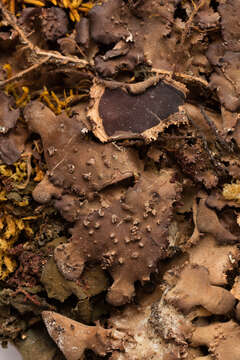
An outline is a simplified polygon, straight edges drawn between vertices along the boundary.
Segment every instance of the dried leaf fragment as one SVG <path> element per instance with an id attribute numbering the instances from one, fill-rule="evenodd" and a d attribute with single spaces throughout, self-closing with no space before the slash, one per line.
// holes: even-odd
<path id="1" fill-rule="evenodd" d="M 55 263 L 53 258 L 50 258 L 44 267 L 41 277 L 41 281 L 46 289 L 49 298 L 54 298 L 62 302 L 64 301 L 73 293 L 80 299 L 86 299 L 98 294 L 103 291 L 107 289 L 108 285 L 108 280 L 103 271 L 100 267 L 96 266 L 92 268 L 88 269 L 82 274 L 81 279 L 77 283 L 73 281 L 66 280 L 61 274 L 58 270 Z"/>

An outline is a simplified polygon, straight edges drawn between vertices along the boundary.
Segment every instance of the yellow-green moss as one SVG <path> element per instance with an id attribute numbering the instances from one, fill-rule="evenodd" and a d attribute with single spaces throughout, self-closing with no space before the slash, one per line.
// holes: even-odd
<path id="1" fill-rule="evenodd" d="M 22 216 L 16 216 L 13 209 L 29 206 L 29 197 L 25 190 L 25 189 L 31 176 L 34 181 L 40 181 L 44 175 L 37 164 L 29 167 L 28 162 L 30 160 L 28 156 L 26 162 L 26 158 L 21 159 L 12 165 L 6 165 L 4 164 L 0 165 L 0 173 L 2 180 L 0 195 L 0 280 L 4 280 L 8 275 L 14 271 L 16 267 L 16 263 L 13 257 L 10 253 L 10 251 L 19 240 L 20 235 L 24 233 L 27 238 L 31 238 L 34 233 L 29 221 L 33 220 L 37 217 L 31 216 L 26 217 Z M 11 198 L 10 197 L 11 192 L 4 186 L 5 182 L 11 185 L 12 189 L 16 191 L 12 193 L 19 195 Z"/>
<path id="2" fill-rule="evenodd" d="M 225 184 L 223 188 L 223 195 L 226 200 L 231 200 L 235 201 L 240 202 L 240 183 L 236 183 L 234 184 Z"/>

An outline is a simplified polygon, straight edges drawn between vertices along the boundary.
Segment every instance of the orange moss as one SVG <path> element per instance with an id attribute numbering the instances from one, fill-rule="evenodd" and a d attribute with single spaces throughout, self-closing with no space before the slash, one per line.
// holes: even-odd
<path id="1" fill-rule="evenodd" d="M 11 95 L 15 98 L 16 106 L 19 107 L 24 107 L 30 99 L 30 97 L 29 88 L 25 86 L 19 87 L 18 83 L 16 82 L 10 82 L 5 86 L 4 90 L 6 94 L 7 95 Z M 5 72 L 6 76 L 6 80 L 12 77 L 13 75 L 13 70 L 11 64 L 7 63 L 2 66 L 2 68 Z"/>
<path id="2" fill-rule="evenodd" d="M 74 22 L 76 21 L 80 21 L 81 15 L 81 13 L 85 13 L 84 14 L 88 13 L 95 4 L 95 0 L 86 1 L 82 0 L 24 0 L 20 1 L 16 0 L 2 0 L 3 3 L 8 9 L 10 11 L 15 15 L 18 3 L 22 3 L 21 4 L 23 8 L 27 5 L 29 5 L 39 7 L 44 7 L 49 5 L 52 4 L 59 7 L 68 9 L 69 11 L 69 15 L 70 19 Z"/>
<path id="3" fill-rule="evenodd" d="M 69 90 L 69 94 L 68 96 L 66 91 L 65 89 L 62 95 L 58 95 L 53 91 L 49 91 L 45 86 L 44 89 L 40 95 L 40 100 L 46 104 L 56 115 L 58 115 L 62 113 L 62 111 L 66 111 L 68 113 L 70 110 L 70 105 L 75 99 L 80 100 L 84 98 L 88 97 L 88 91 L 90 84 L 88 80 L 84 80 L 78 85 L 80 86 L 76 89 L 71 89 Z"/>

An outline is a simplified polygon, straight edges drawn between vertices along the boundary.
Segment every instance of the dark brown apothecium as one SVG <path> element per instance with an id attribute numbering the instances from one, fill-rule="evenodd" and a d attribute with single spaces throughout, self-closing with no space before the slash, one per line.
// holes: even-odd
<path id="1" fill-rule="evenodd" d="M 143 138 L 148 142 L 156 140 L 159 134 L 172 123 L 179 124 L 187 120 L 184 111 L 181 107 L 184 103 L 186 92 L 186 88 L 182 85 L 178 83 L 163 81 L 156 76 L 135 84 L 126 84 L 107 81 L 102 84 L 95 84 L 91 90 L 91 94 L 92 104 L 88 113 L 88 116 L 93 127 L 93 133 L 103 142 L 113 139 L 130 138 Z"/>

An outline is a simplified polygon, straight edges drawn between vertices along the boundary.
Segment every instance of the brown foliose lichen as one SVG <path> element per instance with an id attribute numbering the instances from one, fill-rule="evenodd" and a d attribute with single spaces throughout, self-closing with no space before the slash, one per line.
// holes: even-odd
<path id="1" fill-rule="evenodd" d="M 58 198 L 59 194 L 55 194 L 54 185 L 59 189 L 58 192 L 63 188 L 79 195 L 86 196 L 91 192 L 98 191 L 106 187 L 132 177 L 138 174 L 138 158 L 134 149 L 127 149 L 110 143 L 105 146 L 91 140 L 88 135 L 89 131 L 87 125 L 80 119 L 77 116 L 70 118 L 64 114 L 57 116 L 49 109 L 40 102 L 34 102 L 29 104 L 25 111 L 25 118 L 29 125 L 30 130 L 40 134 L 43 144 L 45 157 L 48 168 L 47 178 L 53 185 L 40 183 L 39 191 L 35 189 L 35 197 L 38 197 L 38 191 L 44 199 L 44 194 L 50 193 Z M 42 202 L 47 201 L 43 199 Z"/>
<path id="2" fill-rule="evenodd" d="M 168 256 L 168 227 L 171 221 L 174 203 L 178 198 L 182 187 L 174 181 L 174 173 L 167 169 L 158 174 L 148 172 L 142 176 L 133 188 L 129 188 L 121 198 L 113 201 L 105 208 L 100 205 L 95 209 L 90 206 L 83 207 L 78 220 L 72 232 L 72 237 L 69 243 L 56 248 L 55 253 L 55 259 L 59 268 L 65 277 L 69 279 L 76 279 L 80 276 L 87 261 L 99 261 L 102 267 L 109 270 L 114 280 L 108 295 L 108 301 L 115 305 L 121 305 L 131 300 L 134 293 L 134 282 L 138 280 L 144 281 L 149 279 L 149 274 L 155 270 L 158 260 Z"/>
<path id="3" fill-rule="evenodd" d="M 239 261 L 240 216 L 239 187 L 240 170 L 239 69 L 239 44 L 238 1 L 120 0 L 89 1 L 85 0 L 3 0 L 0 4 L 0 298 L 0 339 L 4 343 L 10 339 L 16 343 L 25 360 L 80 360 L 106 359 L 117 360 L 222 360 L 239 359 L 240 280 Z M 42 317 L 48 331 L 44 331 Z"/>

